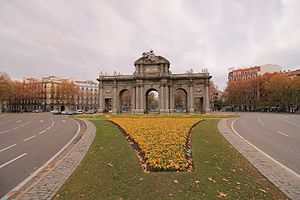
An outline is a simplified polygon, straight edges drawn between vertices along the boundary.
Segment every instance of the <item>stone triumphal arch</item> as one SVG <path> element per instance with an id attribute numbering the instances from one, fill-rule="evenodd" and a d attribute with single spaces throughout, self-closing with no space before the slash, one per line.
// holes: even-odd
<path id="1" fill-rule="evenodd" d="M 193 113 L 195 112 L 206 113 L 210 112 L 209 97 L 209 81 L 211 77 L 206 69 L 199 73 L 194 73 L 191 71 L 180 74 L 172 74 L 170 70 L 170 62 L 165 58 L 161 56 L 157 56 L 151 51 L 145 53 L 138 59 L 134 62 L 135 72 L 131 75 L 122 75 L 115 73 L 111 75 L 100 74 L 98 79 L 99 83 L 99 112 L 106 113 L 137 113 L 141 114 L 153 112 L 164 113 L 182 112 Z"/>

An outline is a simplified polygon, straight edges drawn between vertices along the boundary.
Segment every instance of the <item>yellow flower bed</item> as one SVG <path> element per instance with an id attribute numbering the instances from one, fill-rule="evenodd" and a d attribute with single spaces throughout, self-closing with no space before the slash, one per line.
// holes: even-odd
<path id="1" fill-rule="evenodd" d="M 110 120 L 122 127 L 139 146 L 142 150 L 144 154 L 144 160 L 149 169 L 161 171 L 170 171 L 174 170 L 179 171 L 187 171 L 191 165 L 191 161 L 188 160 L 186 155 L 191 153 L 186 148 L 186 143 L 190 128 L 201 119 L 197 118 L 189 118 L 181 117 L 177 118 L 145 117 L 139 116 L 141 117 L 109 117 Z"/>

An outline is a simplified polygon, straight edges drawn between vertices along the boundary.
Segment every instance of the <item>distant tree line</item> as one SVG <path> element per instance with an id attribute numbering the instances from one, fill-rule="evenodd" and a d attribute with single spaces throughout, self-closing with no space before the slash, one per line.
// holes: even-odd
<path id="1" fill-rule="evenodd" d="M 246 79 L 238 81 L 229 81 L 226 88 L 225 93 L 225 105 L 227 105 L 227 109 L 231 109 L 233 111 L 267 111 L 290 112 L 299 112 L 300 100 L 300 77 L 298 76 L 292 78 L 282 73 L 267 73 L 256 78 L 250 79 Z"/>
<path id="2" fill-rule="evenodd" d="M 56 85 L 52 84 L 49 89 L 45 82 L 34 79 L 32 79 L 25 81 L 13 81 L 7 73 L 2 72 L 0 75 L 0 112 L 5 111 L 11 111 L 12 107 L 16 107 L 15 111 L 32 111 L 32 107 L 40 108 L 45 111 L 46 107 L 46 104 L 53 103 L 69 106 L 74 105 L 77 97 L 79 93 L 79 89 L 74 83 L 65 81 Z"/>

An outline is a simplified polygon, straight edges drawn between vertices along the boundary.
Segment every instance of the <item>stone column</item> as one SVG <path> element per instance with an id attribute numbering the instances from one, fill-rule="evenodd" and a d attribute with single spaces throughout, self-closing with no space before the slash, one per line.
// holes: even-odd
<path id="1" fill-rule="evenodd" d="M 159 93 L 160 97 L 160 113 L 164 113 L 165 106 L 164 105 L 164 97 L 165 99 L 164 94 L 164 85 L 161 85 L 160 90 L 160 95 Z"/>
<path id="2" fill-rule="evenodd" d="M 98 107 L 99 105 L 98 110 L 99 113 L 103 113 L 105 108 L 104 105 L 105 107 L 104 102 L 104 91 L 102 83 L 99 83 L 99 87 L 98 90 L 99 88 L 98 92 L 99 90 L 98 101 Z"/>
<path id="3" fill-rule="evenodd" d="M 205 107 L 205 113 L 210 113 L 210 106 L 209 95 L 210 97 L 209 92 L 209 80 L 205 80 L 205 95 L 204 99 L 205 103 L 204 109 Z"/>
<path id="4" fill-rule="evenodd" d="M 135 97 L 136 99 L 135 90 L 135 86 L 132 87 L 131 100 L 131 112 L 132 114 L 135 113 L 135 99 L 136 101 Z"/>
<path id="5" fill-rule="evenodd" d="M 174 95 L 173 90 L 173 86 L 171 83 L 170 88 L 170 113 L 173 113 L 174 111 Z"/>
<path id="6" fill-rule="evenodd" d="M 139 101 L 139 86 L 137 85 L 135 90 L 136 92 L 136 96 L 135 94 L 136 99 L 135 112 L 137 113 L 139 109 L 139 104 L 140 106 Z"/>
<path id="7" fill-rule="evenodd" d="M 117 114 L 117 86 L 118 85 L 114 84 L 113 89 L 113 107 L 112 112 L 113 114 Z"/>
<path id="8" fill-rule="evenodd" d="M 169 87 L 170 86 L 166 85 L 165 90 L 165 113 L 169 113 L 169 99 L 170 101 L 169 96 Z"/>
<path id="9" fill-rule="evenodd" d="M 190 85 L 190 106 L 189 111 L 190 113 L 194 113 L 195 109 L 194 108 L 194 90 L 192 82 Z"/>
<path id="10" fill-rule="evenodd" d="M 143 84 L 140 88 L 140 108 L 139 113 L 144 114 L 144 88 Z"/>

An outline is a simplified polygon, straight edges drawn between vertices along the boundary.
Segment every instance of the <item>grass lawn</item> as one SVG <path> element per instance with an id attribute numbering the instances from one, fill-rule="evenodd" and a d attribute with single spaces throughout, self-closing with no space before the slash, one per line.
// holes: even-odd
<path id="1" fill-rule="evenodd" d="M 93 143 L 80 165 L 59 191 L 55 198 L 58 199 L 216 199 L 220 198 L 233 199 L 288 199 L 285 195 L 265 178 L 242 156 L 236 151 L 218 131 L 217 126 L 218 120 L 214 119 L 207 119 L 194 128 L 192 132 L 192 147 L 194 166 L 194 171 L 190 172 L 168 172 L 144 173 L 133 149 L 127 142 L 116 126 L 105 120 L 95 120 L 91 121 L 97 126 L 97 132 Z"/>

